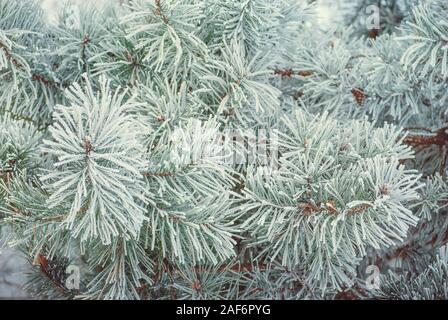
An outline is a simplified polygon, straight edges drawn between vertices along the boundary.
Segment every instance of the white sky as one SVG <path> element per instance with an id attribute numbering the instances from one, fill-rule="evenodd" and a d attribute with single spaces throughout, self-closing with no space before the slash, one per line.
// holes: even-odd
<path id="1" fill-rule="evenodd" d="M 42 2 L 42 7 L 47 15 L 47 17 L 50 22 L 54 22 L 56 13 L 61 6 L 62 6 L 65 1 L 57 0 L 41 0 Z M 112 0 L 93 0 L 95 1 L 89 0 L 71 0 L 75 3 L 89 2 L 93 2 L 95 5 L 99 6 L 103 5 L 109 1 L 114 1 Z"/>

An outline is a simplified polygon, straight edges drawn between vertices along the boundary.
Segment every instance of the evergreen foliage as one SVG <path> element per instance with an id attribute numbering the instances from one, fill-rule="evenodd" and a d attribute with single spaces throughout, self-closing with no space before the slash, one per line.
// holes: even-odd
<path id="1" fill-rule="evenodd" d="M 112 5 L 101 10 L 89 5 L 77 8 L 66 3 L 55 26 L 45 22 L 38 0 L 0 0 L 0 224 L 8 227 L 4 246 L 19 248 L 30 261 L 29 290 L 36 297 L 64 299 L 343 299 L 352 297 L 390 299 L 447 299 L 448 188 L 446 179 L 448 151 L 448 5 L 445 0 L 379 1 L 383 18 L 379 33 L 366 32 L 352 19 L 349 26 L 327 31 L 316 27 L 314 0 L 133 0 L 124 5 Z M 366 287 L 368 265 L 380 267 L 379 288 Z M 79 287 L 68 287 L 70 267 L 79 269 Z"/>

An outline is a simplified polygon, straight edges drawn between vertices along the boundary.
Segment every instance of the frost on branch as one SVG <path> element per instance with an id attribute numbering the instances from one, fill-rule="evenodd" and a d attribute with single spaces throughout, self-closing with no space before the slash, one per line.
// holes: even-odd
<path id="1" fill-rule="evenodd" d="M 418 219 L 409 208 L 410 204 L 418 199 L 419 177 L 416 171 L 408 170 L 400 164 L 401 160 L 413 158 L 411 150 L 400 142 L 398 130 L 391 126 L 375 129 L 367 122 L 351 122 L 349 126 L 344 126 L 326 116 L 310 118 L 302 111 L 298 111 L 283 119 L 284 129 L 280 136 L 280 157 L 279 170 L 268 176 L 261 170 L 254 169 L 249 171 L 240 209 L 247 214 L 243 225 L 251 230 L 256 244 L 263 245 L 262 255 L 269 261 L 279 260 L 285 267 L 303 269 L 309 285 L 318 287 L 324 291 L 327 287 L 339 289 L 352 286 L 356 266 L 369 247 L 379 248 L 390 246 L 404 239 L 409 228 L 416 225 Z"/>
<path id="2" fill-rule="evenodd" d="M 445 275 L 435 259 L 436 251 L 448 242 L 447 202 L 448 122 L 447 101 L 447 1 L 403 0 L 399 9 L 392 0 L 381 0 L 381 30 L 357 30 L 359 22 L 352 20 L 340 29 L 319 30 L 313 1 L 301 0 L 133 0 L 105 8 L 65 5 L 55 25 L 46 24 L 37 0 L 0 0 L 0 226 L 6 225 L 7 245 L 19 247 L 31 263 L 31 294 L 48 298 L 121 299 L 332 299 L 362 297 L 410 297 L 414 291 L 418 298 L 444 297 Z M 383 275 L 390 271 L 381 292 L 364 293 L 365 275 L 369 265 L 377 265 Z M 64 289 L 64 267 L 70 263 L 80 267 L 83 285 L 74 291 Z M 409 278 L 404 271 L 417 274 Z"/>
<path id="3" fill-rule="evenodd" d="M 49 130 L 51 138 L 44 141 L 45 145 L 42 150 L 52 156 L 55 160 L 47 171 L 41 178 L 45 187 L 51 194 L 48 201 L 49 209 L 62 206 L 67 208 L 68 213 L 63 222 L 67 229 L 71 230 L 74 237 L 80 237 L 82 241 L 99 237 L 107 245 L 113 237 L 136 238 L 144 220 L 145 192 L 142 173 L 147 166 L 147 162 L 144 149 L 138 139 L 140 132 L 139 122 L 128 112 L 133 106 L 132 102 L 125 100 L 127 93 L 116 90 L 114 94 L 109 87 L 109 82 L 104 78 L 100 78 L 100 86 L 97 91 L 87 78 L 84 89 L 78 83 L 66 91 L 66 95 L 69 102 L 68 106 L 59 105 L 53 115 L 54 123 Z"/>

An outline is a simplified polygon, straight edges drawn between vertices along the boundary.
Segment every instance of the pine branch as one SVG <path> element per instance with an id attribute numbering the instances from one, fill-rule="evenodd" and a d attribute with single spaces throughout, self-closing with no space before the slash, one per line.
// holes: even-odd
<path id="1" fill-rule="evenodd" d="M 28 68 L 18 61 L 3 43 L 0 42 L 0 47 L 4 52 L 7 59 L 18 69 L 27 73 Z M 39 82 L 46 86 L 47 87 L 51 88 L 55 87 L 59 87 L 56 83 L 51 80 L 47 79 L 43 76 L 37 73 L 31 73 L 30 79 L 33 81 Z"/>

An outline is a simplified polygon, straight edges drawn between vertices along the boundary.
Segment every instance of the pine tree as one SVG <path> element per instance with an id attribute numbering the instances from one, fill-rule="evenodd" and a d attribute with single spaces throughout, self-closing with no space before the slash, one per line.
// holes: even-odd
<path id="1" fill-rule="evenodd" d="M 448 4 L 443 0 L 399 1 L 379 1 L 382 23 L 376 34 L 351 18 L 347 27 L 323 31 L 316 26 L 314 0 L 134 0 L 104 8 L 64 6 L 56 25 L 46 23 L 37 0 L 0 1 L 0 218 L 6 246 L 19 248 L 30 262 L 28 291 L 40 298 L 70 299 L 447 299 L 448 186 L 447 181 Z M 380 270 L 373 289 L 368 281 L 372 268 Z"/>

